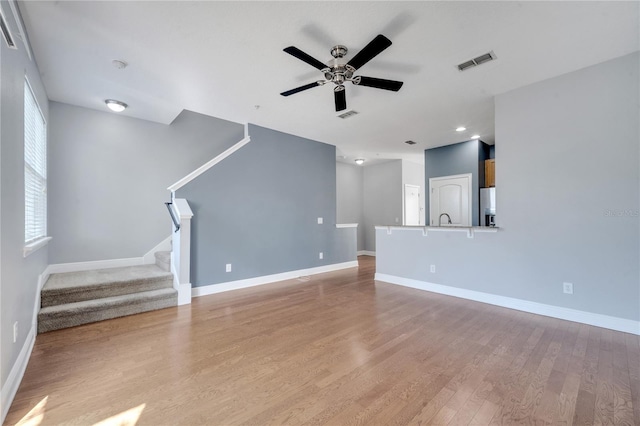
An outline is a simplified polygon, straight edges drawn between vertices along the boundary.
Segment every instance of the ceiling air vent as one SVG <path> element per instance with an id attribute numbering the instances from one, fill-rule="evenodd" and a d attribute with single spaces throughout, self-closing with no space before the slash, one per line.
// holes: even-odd
<path id="1" fill-rule="evenodd" d="M 493 60 L 497 58 L 494 52 L 492 51 L 487 53 L 460 64 L 456 67 L 461 71 L 462 71 Z"/>
<path id="2" fill-rule="evenodd" d="M 355 115 L 359 113 L 358 112 L 354 110 L 350 110 L 343 113 L 337 115 L 337 117 L 342 118 L 340 119 L 345 119 Z"/>
<path id="3" fill-rule="evenodd" d="M 17 49 L 15 42 L 11 33 L 3 12 L 0 7 L 0 30 L 2 33 L 3 37 L 9 48 Z"/>

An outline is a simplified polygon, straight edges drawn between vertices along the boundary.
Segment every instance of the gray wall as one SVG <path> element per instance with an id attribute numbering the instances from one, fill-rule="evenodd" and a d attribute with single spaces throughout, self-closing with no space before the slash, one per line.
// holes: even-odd
<path id="1" fill-rule="evenodd" d="M 50 264 L 135 257 L 142 256 L 171 234 L 171 224 L 169 215 L 163 203 L 171 198 L 166 188 L 242 139 L 245 135 L 242 125 L 184 110 L 169 126 L 147 121 L 55 102 L 51 102 L 49 177 L 49 223 L 52 237 Z"/>
<path id="2" fill-rule="evenodd" d="M 257 126 L 249 125 L 251 142 L 223 161 L 177 191 L 175 197 L 187 199 L 193 211 L 191 282 L 196 287 L 356 260 L 356 229 L 336 229 L 336 172 L 335 147 Z M 225 273 L 226 263 L 232 263 L 232 272 Z M 317 217 L 323 217 L 323 225 L 317 224 Z M 319 252 L 323 252 L 325 259 L 319 260 Z"/>
<path id="3" fill-rule="evenodd" d="M 357 247 L 359 251 L 364 249 L 364 217 L 363 213 L 364 193 L 364 167 L 338 162 L 336 163 L 337 219 L 337 223 L 359 223 L 357 232 L 358 236 L 358 240 Z"/>
<path id="4" fill-rule="evenodd" d="M 638 213 L 640 209 L 639 124 L 639 54 L 635 53 L 581 70 L 518 89 L 496 97 L 496 143 L 500 165 L 496 169 L 497 204 L 499 233 L 478 235 L 473 240 L 460 233 L 431 232 L 426 238 L 419 232 L 396 232 L 389 237 L 384 231 L 378 231 L 377 272 L 632 320 L 640 321 L 640 226 Z M 562 293 L 562 282 L 574 283 L 574 295 Z M 429 264 L 436 264 L 437 274 L 428 273 Z"/>
<path id="5" fill-rule="evenodd" d="M 393 160 L 384 163 L 366 166 L 364 170 L 364 250 L 376 252 L 375 225 L 402 225 L 402 160 Z"/>
<path id="6" fill-rule="evenodd" d="M 472 140 L 466 142 L 425 150 L 425 186 L 428 193 L 429 183 L 429 179 L 437 177 L 471 173 L 472 175 L 472 226 L 479 226 L 479 189 L 484 183 L 484 159 L 489 158 L 489 153 L 488 146 L 479 140 Z M 430 207 L 428 197 L 425 201 L 426 217 L 426 223 L 430 223 Z"/>
<path id="7" fill-rule="evenodd" d="M 37 288 L 38 275 L 42 273 L 48 264 L 48 246 L 41 248 L 27 257 L 23 258 L 24 238 L 24 83 L 25 72 L 47 121 L 48 121 L 47 97 L 40 79 L 36 64 L 28 59 L 24 46 L 17 36 L 18 32 L 8 3 L 3 0 L 1 4 L 19 50 L 7 49 L 5 41 L 0 39 L 0 143 L 0 286 L 1 301 L 0 342 L 0 373 L 3 391 L 9 373 L 16 362 L 18 354 L 25 344 L 28 333 L 32 325 Z M 13 323 L 18 321 L 18 331 L 17 342 L 13 344 Z"/>

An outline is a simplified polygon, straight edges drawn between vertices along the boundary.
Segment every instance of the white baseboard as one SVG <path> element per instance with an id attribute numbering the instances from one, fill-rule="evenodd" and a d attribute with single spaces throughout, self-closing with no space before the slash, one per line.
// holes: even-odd
<path id="1" fill-rule="evenodd" d="M 302 276 L 306 276 L 350 268 L 359 266 L 357 261 L 351 261 L 342 263 L 334 264 L 311 268 L 252 278 L 210 285 L 195 287 L 192 290 L 192 297 L 198 297 L 228 291 L 261 285 L 281 281 L 297 278 Z"/>
<path id="2" fill-rule="evenodd" d="M 10 371 L 6 381 L 2 386 L 1 395 L 1 406 L 2 408 L 0 424 L 4 423 L 4 421 L 18 389 L 26 370 L 35 341 L 36 329 L 32 327 L 29 332 L 16 361 Z"/>
<path id="3" fill-rule="evenodd" d="M 362 250 L 357 252 L 357 256 L 365 255 L 366 256 L 371 256 L 375 257 L 376 256 L 376 252 L 372 251 Z"/>
<path id="4" fill-rule="evenodd" d="M 49 274 L 55 273 L 78 272 L 99 269 L 103 269 L 151 264 L 155 263 L 155 257 L 154 253 L 157 251 L 171 251 L 171 240 L 172 236 L 169 236 L 143 256 L 139 257 L 91 261 L 55 264 L 49 265 L 47 269 Z"/>
<path id="5" fill-rule="evenodd" d="M 577 310 L 518 299 L 432 283 L 380 273 L 375 273 L 375 280 L 442 294 L 480 302 L 531 313 L 600 327 L 633 334 L 640 335 L 640 321 L 637 321 Z"/>
<path id="6" fill-rule="evenodd" d="M 58 273 L 75 272 L 99 269 L 104 269 L 120 267 L 135 266 L 144 264 L 144 257 L 137 257 L 135 258 L 128 258 L 81 262 L 54 264 L 48 265 L 49 274 Z"/>

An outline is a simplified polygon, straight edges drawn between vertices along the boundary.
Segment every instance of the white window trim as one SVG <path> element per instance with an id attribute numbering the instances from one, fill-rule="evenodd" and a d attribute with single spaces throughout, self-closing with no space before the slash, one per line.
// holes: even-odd
<path id="1" fill-rule="evenodd" d="M 49 241 L 53 239 L 51 238 L 53 237 L 47 236 L 25 245 L 23 251 L 23 257 L 26 257 L 25 258 L 34 252 L 48 244 Z"/>
<path id="2" fill-rule="evenodd" d="M 52 237 L 46 236 L 48 217 L 48 211 L 45 217 L 45 235 L 41 236 L 37 239 L 32 241 L 26 242 L 23 248 L 23 256 L 25 258 L 42 247 L 48 244 Z M 47 122 L 45 118 L 40 104 L 27 75 L 24 76 L 25 88 L 29 90 L 31 94 L 44 125 L 45 131 L 45 154 L 47 150 Z M 48 176 L 45 175 L 44 179 L 48 181 Z M 48 183 L 45 189 L 45 192 L 48 188 Z M 24 167 L 27 167 L 26 162 Z"/>

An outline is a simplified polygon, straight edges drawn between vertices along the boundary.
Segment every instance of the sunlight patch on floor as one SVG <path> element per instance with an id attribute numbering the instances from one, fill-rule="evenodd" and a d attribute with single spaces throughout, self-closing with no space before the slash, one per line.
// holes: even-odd
<path id="1" fill-rule="evenodd" d="M 94 424 L 94 426 L 135 426 L 146 405 L 145 403 L 108 418 L 100 422 Z"/>
<path id="2" fill-rule="evenodd" d="M 48 396 L 46 396 L 17 423 L 16 426 L 37 426 L 41 424 L 43 420 L 45 412 L 45 407 L 48 400 Z"/>

